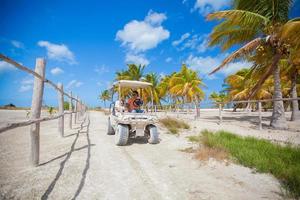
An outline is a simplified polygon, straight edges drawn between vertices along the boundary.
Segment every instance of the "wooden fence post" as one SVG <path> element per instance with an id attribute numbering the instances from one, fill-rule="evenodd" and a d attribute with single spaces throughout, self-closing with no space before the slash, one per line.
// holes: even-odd
<path id="1" fill-rule="evenodd" d="M 69 119 L 69 128 L 72 129 L 72 115 L 73 117 L 72 112 L 73 112 L 72 103 L 73 102 L 72 99 L 72 92 L 70 92 L 69 107 L 70 114 Z"/>
<path id="2" fill-rule="evenodd" d="M 259 130 L 262 130 L 262 115 L 261 111 L 262 107 L 261 105 L 261 101 L 258 101 L 258 105 L 259 119 Z"/>
<path id="3" fill-rule="evenodd" d="M 58 130 L 62 138 L 63 136 L 64 138 L 64 102 L 63 85 L 60 83 L 57 84 L 57 85 L 59 89 L 61 89 L 62 92 L 58 91 L 58 114 L 61 115 L 62 115 L 58 120 Z"/>
<path id="4" fill-rule="evenodd" d="M 83 117 L 84 112 L 83 108 L 84 110 L 83 105 L 81 100 L 80 103 L 81 113 L 80 113 L 82 118 L 82 115 Z"/>
<path id="5" fill-rule="evenodd" d="M 200 116 L 200 112 L 199 107 L 198 103 L 199 104 L 197 101 L 196 103 L 194 103 L 195 113 L 195 117 L 197 120 Z"/>
<path id="6" fill-rule="evenodd" d="M 77 122 L 77 118 L 78 106 L 78 102 L 77 104 L 78 99 L 78 95 L 76 96 L 75 105 L 75 112 L 74 121 L 75 125 Z"/>
<path id="7" fill-rule="evenodd" d="M 80 119 L 82 110 L 81 103 L 80 104 L 81 101 L 79 99 L 78 104 L 79 110 L 78 115 L 78 119 Z"/>
<path id="8" fill-rule="evenodd" d="M 44 81 L 36 77 L 35 76 L 34 81 L 31 110 L 31 119 L 35 119 L 40 118 L 42 105 L 43 95 L 44 85 Z M 38 166 L 39 162 L 39 158 L 40 140 L 40 123 L 36 123 L 31 125 L 30 129 L 31 143 L 31 162 L 33 166 Z M 45 66 L 46 62 L 45 59 L 41 58 L 37 58 L 36 61 L 35 72 L 44 78 L 45 76 Z"/>
<path id="9" fill-rule="evenodd" d="M 223 123 L 222 122 L 222 105 L 223 104 L 219 103 L 219 124 Z"/>
<path id="10" fill-rule="evenodd" d="M 78 97 L 77 102 L 77 120 L 79 121 L 80 114 L 81 110 L 80 104 L 80 100 Z"/>

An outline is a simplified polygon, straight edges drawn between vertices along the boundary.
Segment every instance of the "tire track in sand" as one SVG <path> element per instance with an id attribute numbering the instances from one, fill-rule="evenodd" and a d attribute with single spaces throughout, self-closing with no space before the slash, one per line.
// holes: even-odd
<path id="1" fill-rule="evenodd" d="M 158 193 L 155 185 L 151 180 L 150 178 L 140 165 L 138 161 L 133 158 L 126 150 L 125 147 L 121 147 L 122 150 L 130 164 L 135 172 L 137 176 L 141 181 L 146 189 L 146 190 L 150 196 L 151 199 L 156 200 L 163 199 L 161 195 Z M 142 193 L 142 196 L 139 196 L 134 199 L 137 199 L 145 199 L 146 196 Z"/>

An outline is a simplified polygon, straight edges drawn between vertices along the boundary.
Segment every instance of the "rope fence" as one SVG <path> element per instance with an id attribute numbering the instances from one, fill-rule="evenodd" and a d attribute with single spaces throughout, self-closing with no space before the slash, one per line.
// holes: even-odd
<path id="1" fill-rule="evenodd" d="M 203 103 L 199 102 L 200 103 L 190 103 L 178 104 L 158 105 L 154 106 L 154 110 L 158 111 L 159 112 L 164 112 L 166 116 L 169 113 L 176 114 L 176 117 L 179 117 L 181 115 L 192 116 L 192 119 L 196 120 L 200 118 L 201 112 L 201 110 L 207 109 L 211 109 L 213 108 L 218 110 L 218 123 L 220 126 L 223 122 L 223 115 L 224 109 L 226 106 L 229 108 L 234 109 L 234 107 L 231 107 L 227 105 L 231 105 L 243 104 L 252 105 L 250 104 L 255 105 L 255 110 L 257 114 L 258 124 L 258 129 L 262 131 L 262 118 L 263 108 L 262 103 L 272 102 L 279 101 L 291 101 L 295 100 L 299 101 L 300 99 L 300 98 L 281 98 L 279 99 L 275 99 L 253 100 L 234 101 L 222 102 L 210 102 L 210 104 L 214 106 L 208 108 L 201 108 L 202 105 L 203 107 Z M 248 111 L 246 112 L 250 112 L 250 109 L 243 109 Z"/>
<path id="2" fill-rule="evenodd" d="M 39 162 L 40 148 L 40 123 L 46 121 L 58 119 L 58 131 L 62 138 L 64 135 L 64 117 L 66 114 L 70 115 L 69 120 L 69 128 L 72 129 L 73 122 L 72 119 L 74 114 L 74 123 L 76 124 L 80 117 L 84 115 L 87 110 L 87 106 L 77 97 L 73 97 L 72 92 L 66 93 L 63 88 L 63 84 L 59 83 L 57 85 L 50 80 L 46 79 L 45 74 L 46 62 L 44 58 L 37 58 L 36 61 L 35 69 L 34 71 L 22 65 L 8 57 L 0 53 L 0 60 L 2 60 L 21 70 L 34 76 L 33 92 L 32 96 L 31 111 L 31 116 L 29 120 L 25 121 L 9 123 L 4 126 L 0 128 L 0 134 L 4 132 L 12 129 L 31 125 L 30 126 L 31 148 L 31 164 L 34 166 L 38 166 Z M 58 99 L 58 114 L 54 116 L 44 117 L 41 118 L 42 104 L 45 83 L 50 85 L 57 91 Z M 64 111 L 64 96 L 69 97 L 69 111 Z M 75 101 L 74 109 L 73 106 L 73 101 Z"/>

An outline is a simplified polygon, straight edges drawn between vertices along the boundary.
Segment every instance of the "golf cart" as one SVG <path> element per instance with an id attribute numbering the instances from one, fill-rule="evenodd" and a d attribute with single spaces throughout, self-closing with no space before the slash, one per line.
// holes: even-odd
<path id="1" fill-rule="evenodd" d="M 147 105 L 143 105 L 142 101 L 138 102 L 141 109 L 141 113 L 135 113 L 126 111 L 126 105 L 120 109 L 120 102 L 124 101 L 122 98 L 122 90 L 126 91 L 133 90 L 139 90 L 142 96 L 144 90 L 152 87 L 152 84 L 147 82 L 127 80 L 121 80 L 114 83 L 113 86 L 114 88 L 118 88 L 118 100 L 112 103 L 110 107 L 110 114 L 108 120 L 108 128 L 107 135 L 115 135 L 115 144 L 121 146 L 126 145 L 129 138 L 142 137 L 147 137 L 149 144 L 155 144 L 159 142 L 159 136 L 156 125 L 155 125 L 158 121 L 156 114 L 154 111 L 152 89 L 151 92 L 151 101 Z"/>

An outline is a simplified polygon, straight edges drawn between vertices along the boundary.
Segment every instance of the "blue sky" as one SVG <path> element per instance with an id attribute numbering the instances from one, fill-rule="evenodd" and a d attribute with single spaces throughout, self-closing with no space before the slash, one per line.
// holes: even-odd
<path id="1" fill-rule="evenodd" d="M 228 52 L 221 53 L 218 47 L 211 48 L 207 47 L 208 36 L 216 22 L 208 22 L 204 19 L 206 14 L 213 11 L 230 8 L 230 0 L 155 0 L 147 1 L 133 0 L 121 1 L 117 0 L 103 1 L 42 1 L 2 0 L 0 10 L 0 52 L 33 69 L 36 57 L 43 57 L 47 59 L 46 72 L 46 77 L 55 82 L 62 82 L 67 91 L 71 90 L 91 106 L 103 105 L 98 98 L 99 93 L 110 85 L 117 70 L 125 69 L 127 63 L 133 62 L 147 64 L 146 72 L 156 72 L 162 75 L 167 74 L 180 69 L 181 63 L 187 63 L 191 68 L 198 70 L 206 85 L 205 91 L 208 96 L 213 91 L 221 90 L 224 77 L 242 67 L 248 67 L 249 63 L 241 62 L 235 63 L 226 69 L 213 76 L 207 76 L 208 72 L 221 62 Z M 13 68 L 0 60 L 0 105 L 7 104 L 12 102 L 18 106 L 30 106 L 31 100 L 33 78 L 27 74 Z M 57 94 L 50 86 L 46 86 L 45 91 L 44 104 L 56 106 Z M 294 17 L 300 9 L 298 0 L 294 6 L 292 13 Z"/>

